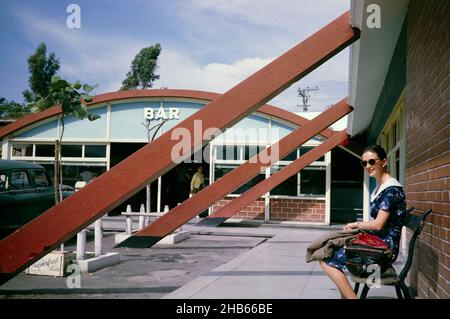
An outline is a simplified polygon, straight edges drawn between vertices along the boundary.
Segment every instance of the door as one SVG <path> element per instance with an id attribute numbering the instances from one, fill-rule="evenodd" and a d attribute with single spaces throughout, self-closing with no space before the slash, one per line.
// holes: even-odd
<path id="1" fill-rule="evenodd" d="M 54 206 L 55 202 L 54 193 L 54 188 L 47 174 L 44 170 L 34 169 L 36 170 L 31 170 L 31 175 L 32 179 L 31 181 L 35 190 L 36 198 L 36 206 L 39 207 L 39 210 L 33 218 L 49 209 L 50 207 Z"/>
<path id="2" fill-rule="evenodd" d="M 41 209 L 38 202 L 38 196 L 34 187 L 31 181 L 32 176 L 28 170 L 15 170 L 10 173 L 11 180 L 10 185 L 10 192 L 14 199 L 15 206 L 17 210 L 21 225 L 23 225 L 32 219 L 37 216 Z"/>
<path id="3" fill-rule="evenodd" d="M 19 227 L 20 227 L 20 219 L 15 205 L 13 192 L 11 192 L 9 184 L 10 184 L 10 178 L 7 171 L 5 172 L 0 172 L 0 239 L 5 237 Z"/>

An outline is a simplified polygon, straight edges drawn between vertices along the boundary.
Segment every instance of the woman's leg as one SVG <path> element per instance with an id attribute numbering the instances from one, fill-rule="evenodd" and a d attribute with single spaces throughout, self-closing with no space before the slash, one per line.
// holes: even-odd
<path id="1" fill-rule="evenodd" d="M 342 297 L 346 299 L 356 299 L 358 298 L 356 294 L 354 292 L 347 278 L 343 272 L 336 268 L 332 267 L 328 265 L 325 262 L 321 261 L 319 262 L 321 267 L 324 271 L 336 285 Z"/>

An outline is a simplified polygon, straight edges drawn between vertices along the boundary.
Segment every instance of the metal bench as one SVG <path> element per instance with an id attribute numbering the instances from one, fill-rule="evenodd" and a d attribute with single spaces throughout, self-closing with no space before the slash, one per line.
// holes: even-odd
<path id="1" fill-rule="evenodd" d="M 408 288 L 405 283 L 405 280 L 412 264 L 413 260 L 415 241 L 420 234 L 424 226 L 426 217 L 433 211 L 429 208 L 422 216 L 418 216 L 411 213 L 414 207 L 407 210 L 407 214 L 404 226 L 411 230 L 413 233 L 409 243 L 407 260 L 399 275 L 397 273 L 393 266 L 389 267 L 385 272 L 381 274 L 381 278 L 375 283 L 379 285 L 387 285 L 395 287 L 397 296 L 400 299 L 411 299 L 411 295 Z M 360 284 L 364 284 L 364 286 L 360 298 L 365 299 L 369 290 L 373 283 L 368 284 L 368 277 L 359 277 L 352 274 L 351 279 L 355 282 L 354 291 L 357 295 Z"/>

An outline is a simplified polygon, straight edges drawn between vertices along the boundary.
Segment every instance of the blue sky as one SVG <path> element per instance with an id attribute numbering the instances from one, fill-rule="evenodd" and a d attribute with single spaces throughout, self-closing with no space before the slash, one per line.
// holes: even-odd
<path id="1" fill-rule="evenodd" d="M 96 94 L 118 90 L 132 60 L 141 48 L 158 43 L 162 45 L 158 73 L 161 79 L 154 83 L 154 88 L 195 89 L 223 93 L 349 9 L 350 0 L 129 0 L 50 0 L 46 1 L 26 0 L 0 0 L 0 7 L 0 97 L 22 102 L 22 91 L 28 88 L 28 72 L 27 59 L 41 42 L 45 42 L 49 52 L 54 52 L 61 62 L 60 76 L 72 81 L 78 80 L 92 84 L 99 83 Z M 297 92 L 298 87 L 318 86 L 320 90 L 311 92 L 310 111 L 320 111 L 347 95 L 348 65 L 348 48 L 272 100 L 271 104 L 293 111 L 301 111 L 301 101 Z M 81 7 L 81 29 L 69 29 L 66 25 L 66 8 L 71 2 Z"/>

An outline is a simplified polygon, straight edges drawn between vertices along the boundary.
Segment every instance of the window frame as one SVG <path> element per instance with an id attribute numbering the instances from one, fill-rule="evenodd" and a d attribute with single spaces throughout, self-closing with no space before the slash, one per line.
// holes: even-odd
<path id="1" fill-rule="evenodd" d="M 385 149 L 387 156 L 387 168 L 391 175 L 397 179 L 402 185 L 405 185 L 406 179 L 405 175 L 406 169 L 406 158 L 405 139 L 406 135 L 405 106 L 405 93 L 403 92 L 389 118 L 382 130 L 378 136 L 376 142 Z"/>
<path id="2" fill-rule="evenodd" d="M 268 146 L 263 144 L 235 143 L 226 143 L 222 144 L 211 144 L 212 150 L 212 156 L 211 160 L 212 168 L 211 180 L 213 183 L 216 179 L 216 165 L 230 165 L 235 167 L 233 169 L 246 162 L 249 159 L 245 159 L 245 148 L 250 147 L 267 148 Z M 325 200 L 327 191 L 326 189 L 327 167 L 328 163 L 326 154 L 323 155 L 323 161 L 315 161 L 303 169 L 306 170 L 325 170 L 325 192 L 322 194 L 301 194 L 301 171 L 297 173 L 297 186 L 296 195 L 276 195 L 270 194 L 270 198 L 303 199 Z M 217 148 L 224 148 L 232 146 L 237 147 L 239 155 L 236 159 L 231 160 L 217 159 Z M 298 159 L 300 155 L 300 147 L 317 147 L 322 142 L 310 140 L 296 149 Z M 274 167 L 278 166 L 281 169 L 294 161 L 280 161 L 276 162 L 269 170 L 271 175 Z M 237 197 L 241 194 L 232 193 L 227 196 L 233 197 Z"/>

